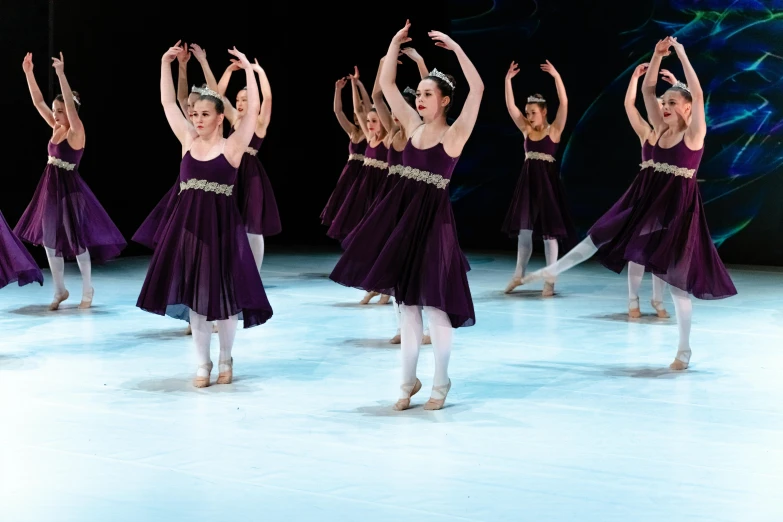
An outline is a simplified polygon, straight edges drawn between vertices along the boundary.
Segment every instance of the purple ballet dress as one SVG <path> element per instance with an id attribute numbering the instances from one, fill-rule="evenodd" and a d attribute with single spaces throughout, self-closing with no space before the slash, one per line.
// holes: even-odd
<path id="1" fill-rule="evenodd" d="M 565 192 L 555 157 L 559 144 L 554 142 L 547 134 L 543 139 L 535 141 L 528 138 L 524 139 L 525 161 L 508 210 L 502 229 L 506 233 L 511 237 L 518 237 L 520 230 L 532 230 L 535 238 L 558 239 L 567 246 L 576 240 L 576 232 L 567 208 Z"/>
<path id="2" fill-rule="evenodd" d="M 257 155 L 264 139 L 259 137 L 254 133 L 246 152 L 243 156 L 238 172 L 236 196 L 240 211 L 244 221 L 247 233 L 268 236 L 279 234 L 282 230 L 281 222 L 273 189 L 267 174 L 260 160 Z M 235 131 L 232 127 L 229 136 Z"/>
<path id="3" fill-rule="evenodd" d="M 137 307 L 152 313 L 188 320 L 190 309 L 212 321 L 227 319 L 238 313 L 246 328 L 263 324 L 272 316 L 272 309 L 269 303 L 250 247 L 234 193 L 238 170 L 230 164 L 223 154 L 206 161 L 195 160 L 188 150 L 182 160 L 180 171 L 180 189 L 167 224 L 163 227 L 161 236 L 152 258 L 137 303 Z"/>
<path id="4" fill-rule="evenodd" d="M 593 225 L 588 234 L 598 249 L 596 256 L 602 264 L 619 274 L 628 262 L 635 262 L 673 286 L 687 292 L 700 299 L 720 299 L 735 295 L 737 291 L 719 256 L 710 236 L 696 177 L 704 148 L 697 151 L 689 150 L 683 140 L 673 147 L 665 149 L 656 144 L 652 149 L 651 157 L 642 163 L 642 170 L 621 199 Z"/>
<path id="5" fill-rule="evenodd" d="M 387 156 L 386 161 L 388 165 L 388 169 L 386 172 L 386 176 L 382 181 L 379 187 L 374 201 L 371 206 L 374 206 L 384 198 L 401 179 L 399 174 L 402 169 L 402 161 L 403 151 L 397 151 L 392 144 L 387 150 Z"/>
<path id="6" fill-rule="evenodd" d="M 453 328 L 475 325 L 475 314 L 467 276 L 468 267 L 458 242 L 456 228 L 449 197 L 448 185 L 458 158 L 449 157 L 441 143 L 427 149 L 416 149 L 409 140 L 403 152 L 403 167 L 399 172 L 400 179 L 362 222 L 342 243 L 345 252 L 330 275 L 331 279 L 343 285 L 394 296 L 399 304 L 429 306 L 443 310 L 449 317 Z"/>
<path id="7" fill-rule="evenodd" d="M 321 221 L 323 225 L 330 226 L 341 207 L 346 196 L 356 180 L 363 165 L 364 157 L 364 149 L 367 142 L 363 140 L 358 143 L 349 142 L 349 153 L 348 160 L 327 203 L 320 216 Z"/>
<path id="8" fill-rule="evenodd" d="M 158 203 L 133 236 L 132 240 L 149 248 L 154 250 L 159 240 L 165 226 L 173 210 L 179 190 L 179 177 L 177 177 L 177 181 Z"/>
<path id="9" fill-rule="evenodd" d="M 43 286 L 43 275 L 39 267 L 23 244 L 16 236 L 0 211 L 0 289 L 14 282 L 18 282 L 19 287 L 35 282 Z"/>
<path id="10" fill-rule="evenodd" d="M 372 205 L 382 184 L 388 176 L 387 148 L 382 142 L 373 148 L 368 144 L 365 150 L 363 164 L 356 180 L 346 196 L 330 227 L 327 232 L 328 236 L 341 241 L 355 228 L 367 213 Z"/>
<path id="11" fill-rule="evenodd" d="M 70 259 L 89 251 L 92 262 L 99 263 L 118 256 L 127 243 L 100 203 L 79 174 L 78 167 L 84 149 L 74 150 L 64 139 L 60 144 L 48 143 L 48 163 L 31 201 L 14 229 L 19 239 L 35 245 L 41 245 L 56 251 L 56 256 Z"/>

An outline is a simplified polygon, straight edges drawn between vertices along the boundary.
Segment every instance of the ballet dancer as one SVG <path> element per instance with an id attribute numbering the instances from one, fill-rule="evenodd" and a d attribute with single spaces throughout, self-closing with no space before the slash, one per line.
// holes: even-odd
<path id="1" fill-rule="evenodd" d="M 526 276 L 523 281 L 554 277 L 596 254 L 603 265 L 617 273 L 629 262 L 641 265 L 670 285 L 679 333 L 677 353 L 669 368 L 676 371 L 688 368 L 692 352 L 689 341 L 692 317 L 691 295 L 699 299 L 718 299 L 730 297 L 737 293 L 711 239 L 696 178 L 696 174 L 704 151 L 704 143 L 707 130 L 703 89 L 683 47 L 673 36 L 657 42 L 642 88 L 646 110 L 657 137 L 649 163 L 653 171 L 644 178 L 637 177 L 628 191 L 635 192 L 638 185 L 644 184 L 644 191 L 630 208 L 612 208 L 589 231 L 587 238 L 557 262 Z M 664 106 L 660 111 L 655 89 L 662 58 L 671 54 L 670 47 L 674 49 L 682 64 L 688 86 L 674 85 L 663 94 Z"/>
<path id="2" fill-rule="evenodd" d="M 78 92 L 72 90 L 64 72 L 63 54 L 51 59 L 60 83 L 61 94 L 57 95 L 50 109 L 46 104 L 34 76 L 32 54 L 28 52 L 23 61 L 23 67 L 34 106 L 53 131 L 48 147 L 48 162 L 32 199 L 13 231 L 22 240 L 45 248 L 54 283 L 54 298 L 48 309 L 54 311 L 70 296 L 64 282 L 64 263 L 66 259 L 76 259 L 82 276 L 82 297 L 78 309 L 91 308 L 94 294 L 91 277 L 92 262 L 100 263 L 118 256 L 126 245 L 125 240 L 95 196 L 79 174 L 78 167 L 85 148 L 85 128 L 79 116 L 81 101 Z"/>
<path id="3" fill-rule="evenodd" d="M 266 136 L 272 113 L 272 91 L 267 75 L 256 59 L 252 66 L 259 79 L 262 98 L 260 113 L 250 117 L 255 118 L 256 126 L 250 145 L 244 155 L 239 169 L 237 183 L 237 198 L 255 260 L 260 272 L 264 254 L 264 237 L 279 234 L 282 229 L 277 204 L 270 180 L 257 154 Z M 233 133 L 247 113 L 247 89 L 243 88 L 236 94 L 236 108 L 226 102 L 226 116 L 231 126 L 229 136 Z M 241 68 L 236 60 L 232 60 L 218 84 L 218 93 L 224 95 L 233 72 Z"/>
<path id="4" fill-rule="evenodd" d="M 463 109 L 452 125 L 447 124 L 446 115 L 452 104 L 456 83 L 453 77 L 434 69 L 417 87 L 416 111 L 410 107 L 395 84 L 397 59 L 401 45 L 412 40 L 407 34 L 411 25 L 407 20 L 405 26 L 392 38 L 381 73 L 381 89 L 392 111 L 410 138 L 403 152 L 402 179 L 343 242 L 344 253 L 329 278 L 343 285 L 394 295 L 401 309 L 402 321 L 401 349 L 402 369 L 401 393 L 393 409 L 404 410 L 410 407 L 411 397 L 423 387 L 415 374 L 422 337 L 422 307 L 427 307 L 435 359 L 435 372 L 431 395 L 424 408 L 428 410 L 442 409 L 451 386 L 448 370 L 454 328 L 475 325 L 475 314 L 466 273 L 468 268 L 458 242 L 455 223 L 447 188 L 455 166 L 475 125 L 484 87 L 478 72 L 460 46 L 444 33 L 435 30 L 428 33 L 438 46 L 455 53 L 470 87 Z"/>
<path id="5" fill-rule="evenodd" d="M 36 282 L 43 287 L 43 274 L 35 261 L 8 224 L 0 211 L 0 289 L 12 283 L 17 282 L 19 287 Z"/>
<path id="6" fill-rule="evenodd" d="M 534 235 L 543 238 L 547 265 L 553 263 L 558 259 L 559 240 L 569 247 L 576 234 L 567 207 L 565 192 L 555 157 L 567 119 L 568 102 L 564 82 L 555 67 L 548 61 L 539 67 L 554 78 L 559 104 L 554 121 L 550 124 L 547 118 L 547 101 L 538 93 L 527 98 L 524 115 L 515 104 L 512 84 L 512 80 L 519 72 L 518 63 L 512 62 L 506 75 L 505 84 L 505 99 L 510 116 L 524 136 L 525 161 L 502 229 L 511 237 L 516 237 L 518 242 L 517 262 L 514 274 L 504 292 L 510 293 L 521 284 L 532 252 L 532 240 Z M 544 281 L 542 296 L 553 297 L 555 278 Z"/>
<path id="7" fill-rule="evenodd" d="M 217 320 L 220 347 L 218 384 L 227 384 L 233 381 L 233 362 L 232 351 L 238 320 L 247 328 L 265 323 L 273 315 L 260 276 L 253 260 L 245 229 L 234 194 L 238 168 L 255 130 L 256 122 L 251 117 L 242 121 L 230 137 L 223 139 L 223 99 L 216 91 L 204 91 L 195 105 L 190 123 L 178 108 L 170 66 L 182 49 L 178 42 L 163 55 L 161 62 L 161 102 L 170 127 L 182 145 L 182 159 L 180 173 L 180 189 L 175 206 L 152 257 L 137 303 L 138 308 L 156 314 L 182 318 L 186 309 L 190 321 L 198 362 L 198 370 L 193 382 L 194 387 L 208 387 L 213 366 L 210 356 L 211 322 Z M 245 55 L 235 49 L 227 51 L 237 58 L 248 79 L 248 112 L 255 115 L 261 107 L 252 67 Z"/>

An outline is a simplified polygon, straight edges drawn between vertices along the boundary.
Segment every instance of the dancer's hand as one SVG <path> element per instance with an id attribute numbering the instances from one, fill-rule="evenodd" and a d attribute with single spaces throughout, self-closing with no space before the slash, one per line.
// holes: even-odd
<path id="1" fill-rule="evenodd" d="M 60 58 L 52 57 L 53 63 L 52 65 L 58 75 L 63 73 L 64 69 L 64 61 L 62 52 L 60 52 Z"/>
<path id="2" fill-rule="evenodd" d="M 197 44 L 194 43 L 190 45 L 192 52 L 196 59 L 200 62 L 202 62 L 206 60 L 206 51 L 203 49 Z"/>
<path id="3" fill-rule="evenodd" d="M 229 61 L 231 62 L 227 69 L 228 71 L 233 72 L 237 71 L 242 69 L 242 67 L 238 60 L 232 59 Z"/>
<path id="4" fill-rule="evenodd" d="M 656 44 L 654 52 L 655 55 L 663 57 L 668 56 L 671 54 L 670 48 L 671 44 L 668 37 L 660 41 Z"/>
<path id="5" fill-rule="evenodd" d="M 431 31 L 427 34 L 435 41 L 435 45 L 442 48 L 453 51 L 457 50 L 459 46 L 453 39 L 444 33 L 437 31 Z"/>
<path id="6" fill-rule="evenodd" d="M 663 80 L 672 85 L 676 85 L 677 81 L 676 77 L 669 71 L 665 69 L 661 69 L 660 74 L 661 75 Z"/>
<path id="7" fill-rule="evenodd" d="M 349 74 L 348 77 L 353 81 L 358 81 L 360 76 L 359 73 L 358 66 L 354 66 L 354 74 Z"/>
<path id="8" fill-rule="evenodd" d="M 400 30 L 396 33 L 392 40 L 393 44 L 401 45 L 408 42 L 412 40 L 412 38 L 408 37 L 408 32 L 411 25 L 409 20 L 406 20 L 405 26 Z"/>
<path id="9" fill-rule="evenodd" d="M 517 63 L 513 61 L 512 61 L 508 71 L 507 70 L 506 79 L 509 80 L 514 77 L 519 73 L 519 67 Z"/>
<path id="10" fill-rule="evenodd" d="M 33 66 L 32 55 L 33 54 L 28 52 L 25 56 L 25 57 L 23 61 L 23 69 L 25 73 L 31 73 L 33 70 Z"/>
<path id="11" fill-rule="evenodd" d="M 423 60 L 422 56 L 412 47 L 408 47 L 400 50 L 400 54 L 404 54 L 412 60 L 417 63 Z"/>
<path id="12" fill-rule="evenodd" d="M 342 78 L 338 79 L 335 84 L 335 89 L 338 90 L 342 90 L 345 86 L 347 84 L 347 80 L 345 76 Z"/>
<path id="13" fill-rule="evenodd" d="M 553 77 L 556 78 L 560 76 L 559 72 L 558 72 L 552 64 L 547 60 L 546 59 L 546 63 L 540 65 L 541 70 L 548 73 L 549 74 Z"/>
<path id="14" fill-rule="evenodd" d="M 383 56 L 380 60 L 380 66 L 382 67 L 383 64 L 386 58 L 386 56 Z M 401 56 L 403 54 L 402 49 L 398 55 L 399 56 Z M 403 63 L 399 60 L 397 60 L 397 64 L 401 64 Z"/>
<path id="15" fill-rule="evenodd" d="M 254 58 L 254 62 L 255 63 L 251 64 L 251 68 L 257 73 L 262 73 L 263 71 L 263 69 L 258 62 L 257 58 Z"/>
<path id="16" fill-rule="evenodd" d="M 176 44 L 168 49 L 168 51 L 164 54 L 162 58 L 162 62 L 166 63 L 170 63 L 174 61 L 182 50 L 182 47 L 180 47 L 180 39 Z"/>
<path id="17" fill-rule="evenodd" d="M 193 54 L 189 51 L 186 43 L 183 43 L 181 51 L 177 54 L 177 59 L 180 65 L 184 65 L 188 62 L 192 55 Z"/>
<path id="18" fill-rule="evenodd" d="M 244 54 L 239 51 L 234 47 L 233 49 L 229 49 L 228 52 L 237 58 L 239 65 L 242 69 L 252 69 L 252 66 Z"/>
<path id="19" fill-rule="evenodd" d="M 636 67 L 632 76 L 634 78 L 638 78 L 646 74 L 647 71 L 649 67 L 649 63 L 642 63 Z"/>
<path id="20" fill-rule="evenodd" d="M 684 46 L 678 42 L 676 37 L 671 37 L 671 35 L 668 39 L 668 40 L 670 44 L 678 55 L 684 52 Z"/>

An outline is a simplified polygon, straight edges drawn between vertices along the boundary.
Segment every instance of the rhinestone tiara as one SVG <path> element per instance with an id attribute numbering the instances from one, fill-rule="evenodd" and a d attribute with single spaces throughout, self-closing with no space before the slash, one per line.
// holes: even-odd
<path id="1" fill-rule="evenodd" d="M 678 81 L 674 84 L 673 88 L 674 87 L 676 87 L 684 90 L 689 93 L 691 92 L 687 85 L 685 83 Z"/>
<path id="2" fill-rule="evenodd" d="M 543 98 L 535 96 L 529 96 L 527 99 L 527 103 L 546 103 L 546 100 Z"/>
<path id="3" fill-rule="evenodd" d="M 438 78 L 442 80 L 446 83 L 453 89 L 455 89 L 455 87 L 451 80 L 443 73 L 437 70 L 438 69 L 432 69 L 434 70 L 430 71 L 429 76 L 437 77 Z"/>
<path id="4" fill-rule="evenodd" d="M 403 93 L 407 93 L 411 94 L 415 96 L 416 95 L 416 91 L 411 88 L 407 86 L 406 86 L 403 92 Z"/>
<path id="5" fill-rule="evenodd" d="M 201 95 L 214 97 L 218 99 L 222 100 L 222 96 L 218 93 L 208 88 L 197 87 L 194 85 L 190 91 L 197 93 Z"/>

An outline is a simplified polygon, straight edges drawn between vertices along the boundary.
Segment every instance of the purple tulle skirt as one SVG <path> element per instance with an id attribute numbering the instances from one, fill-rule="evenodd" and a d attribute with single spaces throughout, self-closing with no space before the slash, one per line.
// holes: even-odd
<path id="1" fill-rule="evenodd" d="M 348 193 L 358 177 L 363 165 L 363 161 L 358 159 L 352 159 L 347 162 L 327 203 L 320 216 L 323 225 L 330 226 L 338 213 Z"/>
<path id="2" fill-rule="evenodd" d="M 267 299 L 249 243 L 243 222 L 234 196 L 217 195 L 198 190 L 182 191 L 176 199 L 171 217 L 162 229 L 160 240 L 153 256 L 136 306 L 152 313 L 187 320 L 190 309 L 206 317 L 208 321 L 227 319 L 238 314 L 245 328 L 261 325 L 272 316 L 272 309 Z"/>
<path id="3" fill-rule="evenodd" d="M 280 233 L 282 228 L 277 205 L 272 185 L 262 164 L 257 157 L 245 153 L 238 172 L 237 187 L 237 201 L 248 233 L 266 236 L 272 236 Z"/>
<path id="4" fill-rule="evenodd" d="M 149 248 L 154 250 L 159 240 L 164 227 L 173 211 L 179 189 L 179 180 L 175 184 L 163 197 L 148 216 L 133 236 L 132 240 Z"/>
<path id="5" fill-rule="evenodd" d="M 57 256 L 72 259 L 88 250 L 93 263 L 100 263 L 118 256 L 127 244 L 119 231 L 97 199 L 76 170 L 72 171 L 58 172 L 56 166 L 49 164 L 45 171 L 30 203 L 17 224 L 14 230 L 18 237 L 29 243 L 54 249 Z"/>
<path id="6" fill-rule="evenodd" d="M 374 202 L 383 183 L 388 176 L 388 170 L 370 166 L 363 166 L 358 178 L 347 194 L 327 233 L 328 236 L 341 241 L 360 223 Z"/>
<path id="7" fill-rule="evenodd" d="M 43 285 L 43 275 L 39 267 L 21 241 L 16 237 L 0 211 L 0 289 L 16 281 L 20 287 L 34 282 Z"/>
<path id="8" fill-rule="evenodd" d="M 735 295 L 737 291 L 719 256 L 710 236 L 696 179 L 677 176 L 648 169 L 641 172 L 618 202 L 593 225 L 588 234 L 598 249 L 596 257 L 604 266 L 619 274 L 629 261 L 643 265 L 646 269 L 671 285 L 689 293 L 699 299 L 720 299 Z"/>

